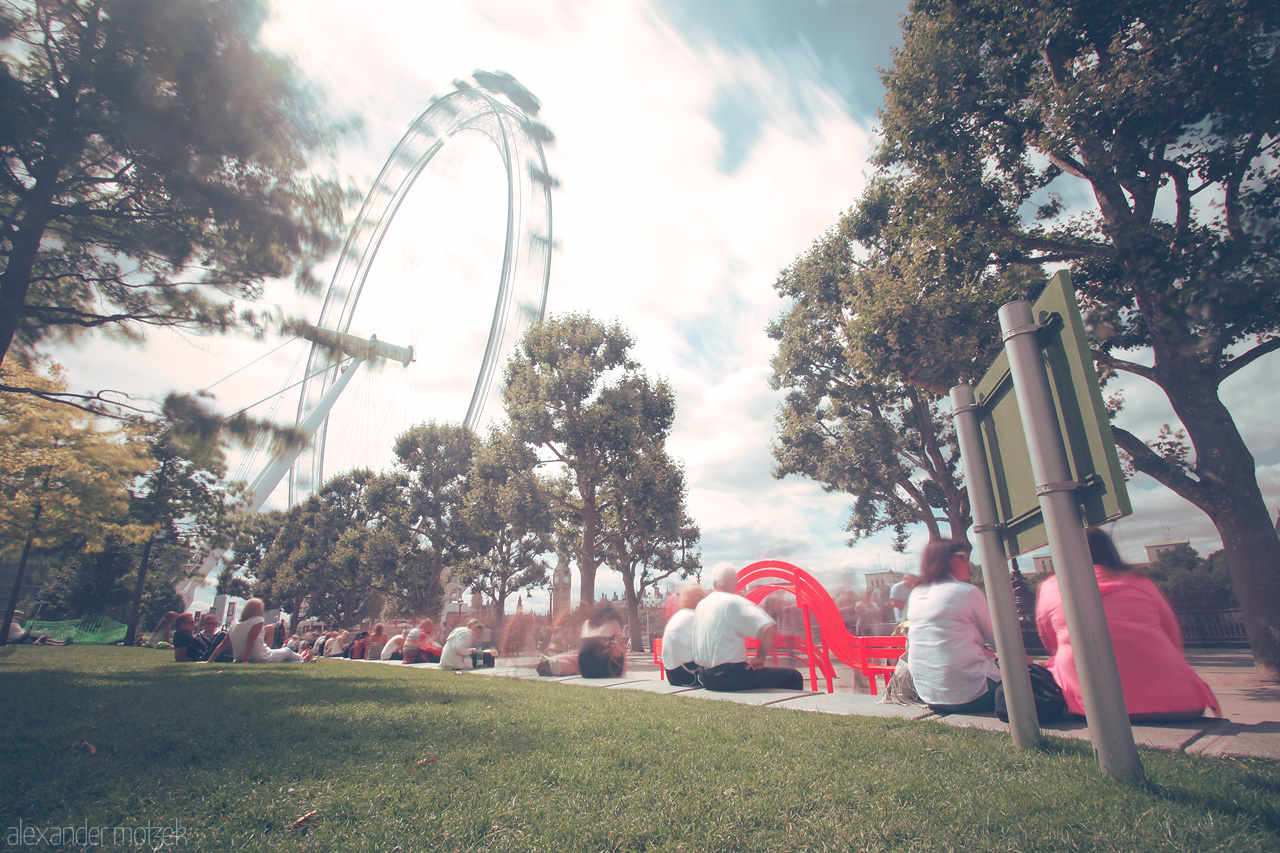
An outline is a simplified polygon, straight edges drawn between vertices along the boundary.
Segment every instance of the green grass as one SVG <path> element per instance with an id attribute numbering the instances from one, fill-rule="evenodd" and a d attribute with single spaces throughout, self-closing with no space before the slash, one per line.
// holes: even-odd
<path id="1" fill-rule="evenodd" d="M 204 666 L 173 664 L 168 654 L 146 649 L 9 647 L 0 652 L 4 718 L 0 749 L 0 832 L 10 841 L 14 827 L 106 827 L 103 850 L 148 849 L 111 836 L 115 826 L 135 833 L 149 825 L 181 830 L 174 850 L 423 851 L 950 851 L 1274 851 L 1280 848 L 1280 764 L 1261 760 L 1240 761 L 1143 751 L 1147 782 L 1128 789 L 1100 777 L 1087 743 L 1053 739 L 1042 751 L 1018 752 L 1003 735 L 898 719 L 842 717 L 659 695 L 339 662 L 304 665 Z"/>

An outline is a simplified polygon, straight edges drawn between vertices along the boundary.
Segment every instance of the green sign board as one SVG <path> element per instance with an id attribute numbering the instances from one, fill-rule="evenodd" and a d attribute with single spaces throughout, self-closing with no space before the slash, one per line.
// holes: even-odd
<path id="1" fill-rule="evenodd" d="M 1129 515 L 1132 511 L 1093 360 L 1068 272 L 1058 272 L 1033 305 L 1033 315 L 1041 328 L 1038 333 L 1072 477 L 1083 526 L 1093 526 Z M 993 482 L 1001 531 L 1008 553 L 1013 556 L 1043 547 L 1048 541 L 1006 353 L 1001 352 L 974 391 L 980 411 L 981 428 Z"/>

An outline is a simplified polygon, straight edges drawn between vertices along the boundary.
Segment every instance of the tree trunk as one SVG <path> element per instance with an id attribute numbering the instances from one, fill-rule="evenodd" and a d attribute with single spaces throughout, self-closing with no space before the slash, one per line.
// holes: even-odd
<path id="1" fill-rule="evenodd" d="M 503 630 L 505 623 L 505 602 L 508 596 L 508 592 L 504 591 L 499 594 L 495 594 L 495 612 L 492 624 L 488 626 L 491 630 L 491 637 L 495 644 L 503 635 Z"/>
<path id="2" fill-rule="evenodd" d="M 1173 359 L 1174 367 L 1160 370 L 1159 381 L 1196 450 L 1195 474 L 1199 481 L 1186 477 L 1170 477 L 1167 471 L 1144 468 L 1141 459 L 1135 459 L 1135 465 L 1202 509 L 1214 523 L 1222 541 L 1242 611 L 1255 662 L 1257 676 L 1263 680 L 1280 683 L 1280 543 L 1258 483 L 1255 462 L 1232 417 L 1219 398 L 1217 382 L 1189 360 Z"/>
<path id="3" fill-rule="evenodd" d="M 580 604 L 590 607 L 596 603 L 594 589 L 596 572 L 599 562 L 595 555 L 599 525 L 599 514 L 594 504 L 585 501 L 581 516 L 583 524 L 582 536 L 578 551 L 578 565 L 580 576 Z"/>
<path id="4" fill-rule="evenodd" d="M 643 653 L 645 649 L 644 642 L 641 631 L 641 623 L 639 611 L 640 596 L 634 588 L 635 582 L 634 572 L 628 572 L 624 570 L 625 593 L 627 606 L 629 629 L 632 651 L 639 653 Z"/>
<path id="5" fill-rule="evenodd" d="M 7 644 L 16 609 L 21 597 L 21 592 L 30 553 L 36 533 L 35 526 L 38 522 L 42 506 L 38 504 L 35 509 L 33 527 L 29 533 L 24 546 L 3 622 L 2 634 L 0 632 L 0 644 Z"/>
<path id="6" fill-rule="evenodd" d="M 124 646 L 131 646 L 135 645 L 137 638 L 146 573 L 148 568 L 150 554 L 155 537 L 154 533 L 146 542 L 141 556 L 126 635 L 124 641 Z"/>

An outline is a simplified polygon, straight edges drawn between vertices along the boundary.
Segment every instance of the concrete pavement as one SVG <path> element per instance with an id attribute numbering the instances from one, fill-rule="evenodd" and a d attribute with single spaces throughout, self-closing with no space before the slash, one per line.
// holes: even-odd
<path id="1" fill-rule="evenodd" d="M 1215 692 L 1224 711 L 1221 718 L 1207 717 L 1193 722 L 1133 725 L 1136 743 L 1156 749 L 1211 756 L 1258 757 L 1280 761 L 1280 685 L 1263 684 L 1254 677 L 1252 660 L 1247 649 L 1190 649 L 1186 657 Z M 476 674 L 554 681 L 570 686 L 639 690 L 676 696 L 825 713 L 918 719 L 1004 732 L 1008 727 L 993 716 L 955 715 L 939 717 L 923 707 L 881 704 L 852 671 L 838 665 L 834 693 L 767 690 L 722 694 L 697 688 L 673 687 L 659 677 L 658 668 L 649 655 L 630 654 L 625 677 L 611 679 L 584 679 L 580 677 L 539 678 L 533 670 L 536 658 L 501 659 L 497 668 L 477 670 Z M 1082 718 L 1041 726 L 1046 735 L 1088 740 L 1090 732 Z"/>

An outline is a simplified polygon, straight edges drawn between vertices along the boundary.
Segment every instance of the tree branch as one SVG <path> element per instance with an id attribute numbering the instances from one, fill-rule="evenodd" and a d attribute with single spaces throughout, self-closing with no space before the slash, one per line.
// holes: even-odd
<path id="1" fill-rule="evenodd" d="M 1220 377 L 1224 380 L 1263 356 L 1280 349 L 1280 336 L 1261 343 L 1230 361 L 1220 370 Z"/>
<path id="2" fill-rule="evenodd" d="M 1091 350 L 1092 355 L 1097 362 L 1118 371 L 1121 371 L 1142 377 L 1154 382 L 1158 381 L 1153 368 L 1134 362 L 1117 358 L 1111 354 L 1096 350 Z"/>
<path id="3" fill-rule="evenodd" d="M 37 388 L 0 384 L 0 392 L 28 394 L 47 401 L 72 407 L 94 415 L 120 419 L 125 416 L 115 409 L 124 409 L 138 413 L 148 413 L 148 410 L 110 398 L 104 395 L 119 395 L 128 400 L 129 394 L 112 390 L 99 391 L 93 394 L 81 394 L 69 392 L 53 392 Z"/>
<path id="4" fill-rule="evenodd" d="M 1157 454 L 1147 445 L 1127 430 L 1113 425 L 1112 432 L 1117 446 L 1129 456 L 1135 469 L 1149 476 L 1206 512 L 1213 503 L 1204 484 L 1190 476 L 1185 469 Z"/>

